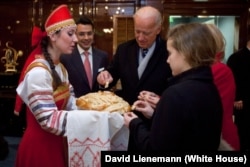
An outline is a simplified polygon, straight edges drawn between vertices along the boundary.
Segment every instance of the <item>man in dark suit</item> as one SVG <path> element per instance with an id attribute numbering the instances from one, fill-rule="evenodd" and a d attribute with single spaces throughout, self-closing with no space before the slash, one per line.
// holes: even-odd
<path id="1" fill-rule="evenodd" d="M 78 43 L 73 51 L 71 55 L 61 55 L 61 62 L 67 70 L 69 75 L 69 80 L 72 85 L 74 89 L 75 97 L 79 97 L 86 94 L 90 92 L 94 92 L 99 90 L 99 85 L 96 80 L 98 72 L 103 69 L 108 65 L 108 53 L 99 49 L 95 48 L 92 46 L 94 39 L 94 26 L 92 22 L 89 18 L 83 16 L 76 22 L 77 26 L 76 34 L 78 39 Z M 86 62 L 88 62 L 88 67 L 84 67 Z M 88 53 L 87 58 L 85 53 Z M 88 75 L 89 72 L 89 77 Z"/>
<path id="2" fill-rule="evenodd" d="M 250 147 L 250 130 L 249 126 L 250 116 L 250 77 L 249 73 L 250 69 L 250 40 L 248 40 L 247 45 L 230 56 L 227 62 L 227 64 L 231 69 L 234 75 L 235 80 L 236 84 L 236 98 L 234 103 L 234 107 L 235 123 L 237 125 L 240 142 L 240 150 L 243 151 L 249 151 Z"/>
<path id="3" fill-rule="evenodd" d="M 140 8 L 135 14 L 134 17 L 135 39 L 129 41 L 119 45 L 113 58 L 108 68 L 100 73 L 97 78 L 98 83 L 103 86 L 108 82 L 110 87 L 114 86 L 120 78 L 121 90 L 116 93 L 127 101 L 132 105 L 134 101 L 136 101 L 140 91 L 147 90 L 155 93 L 159 95 L 166 89 L 167 85 L 167 79 L 172 76 L 170 67 L 166 62 L 168 55 L 166 49 L 166 41 L 160 38 L 162 19 L 160 12 L 156 9 L 149 6 Z"/>

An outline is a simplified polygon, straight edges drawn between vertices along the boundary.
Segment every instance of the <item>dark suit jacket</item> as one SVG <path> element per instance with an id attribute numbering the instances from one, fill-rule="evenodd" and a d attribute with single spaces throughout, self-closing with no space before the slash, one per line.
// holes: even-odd
<path id="1" fill-rule="evenodd" d="M 92 46 L 93 60 L 93 83 L 92 88 L 91 90 L 89 85 L 87 77 L 82 60 L 79 52 L 76 46 L 71 55 L 62 55 L 60 59 L 61 63 L 64 65 L 68 72 L 69 76 L 69 80 L 72 85 L 74 89 L 75 97 L 79 97 L 86 94 L 90 92 L 94 92 L 99 90 L 99 86 L 96 79 L 98 73 L 98 69 L 107 67 L 108 63 L 108 53 L 93 47 Z"/>
<path id="2" fill-rule="evenodd" d="M 244 47 L 230 56 L 227 62 L 227 64 L 231 69 L 234 75 L 235 80 L 236 84 L 236 101 L 241 100 L 243 100 L 244 106 L 250 109 L 250 77 L 249 73 L 250 69 L 250 51 L 245 47 Z"/>
<path id="3" fill-rule="evenodd" d="M 139 79 L 137 70 L 138 64 L 139 51 L 139 47 L 135 39 L 119 45 L 112 61 L 107 69 L 111 74 L 115 82 L 111 84 L 111 86 L 116 83 L 119 78 L 121 81 L 122 90 L 117 94 L 119 95 L 131 104 L 138 99 L 137 98 L 140 91 L 145 90 L 154 92 L 160 96 L 167 86 L 167 79 L 172 76 L 170 68 L 166 61 L 168 56 L 166 48 L 166 41 L 159 38 L 157 38 L 156 42 L 156 46 L 152 56 L 149 61 L 140 79 Z"/>
<path id="4" fill-rule="evenodd" d="M 240 137 L 242 132 L 243 132 L 244 136 L 249 135 L 250 130 L 245 127 L 249 127 L 250 111 L 250 73 L 249 75 L 250 69 L 250 52 L 248 48 L 244 47 L 231 55 L 228 59 L 227 64 L 231 69 L 234 75 L 236 86 L 236 97 L 235 101 L 243 100 L 243 108 L 244 109 L 240 110 L 235 109 L 234 112 L 235 118 L 235 122 L 238 126 L 240 134 Z M 244 147 L 245 144 L 240 144 Z M 247 132 L 249 133 L 247 135 L 246 131 Z M 245 140 L 249 141 L 248 139 Z"/>

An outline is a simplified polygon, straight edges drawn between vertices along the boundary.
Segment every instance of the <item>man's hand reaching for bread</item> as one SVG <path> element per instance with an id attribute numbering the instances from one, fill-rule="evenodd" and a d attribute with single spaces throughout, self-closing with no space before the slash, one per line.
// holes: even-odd
<path id="1" fill-rule="evenodd" d="M 106 88 L 109 86 L 109 82 L 110 84 L 113 80 L 112 76 L 111 75 L 108 71 L 104 70 L 105 71 L 100 72 L 97 77 L 97 81 L 98 83 Z"/>

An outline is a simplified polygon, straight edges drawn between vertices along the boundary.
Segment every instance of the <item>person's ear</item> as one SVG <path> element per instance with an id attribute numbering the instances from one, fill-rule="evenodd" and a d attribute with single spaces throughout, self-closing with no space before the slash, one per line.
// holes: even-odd
<path id="1" fill-rule="evenodd" d="M 161 30 L 161 26 L 157 27 L 156 31 L 158 36 L 159 33 L 160 35 Z"/>
<path id="2" fill-rule="evenodd" d="M 51 40 L 52 41 L 56 41 L 57 37 L 57 35 L 58 34 L 54 33 L 53 34 L 49 36 Z"/>

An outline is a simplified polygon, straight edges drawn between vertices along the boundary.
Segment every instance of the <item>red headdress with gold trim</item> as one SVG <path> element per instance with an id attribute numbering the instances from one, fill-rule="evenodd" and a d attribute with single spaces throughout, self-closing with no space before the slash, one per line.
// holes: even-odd
<path id="1" fill-rule="evenodd" d="M 74 21 L 68 8 L 67 5 L 64 4 L 59 6 L 50 14 L 45 23 L 45 29 L 47 33 L 49 36 L 58 31 L 64 28 L 74 26 L 72 27 L 76 27 L 75 21 Z"/>

